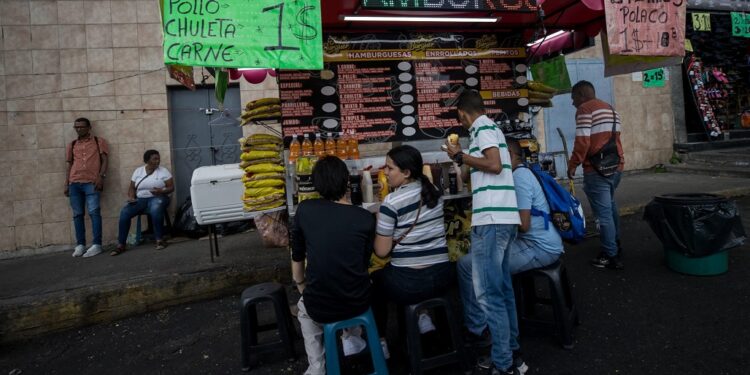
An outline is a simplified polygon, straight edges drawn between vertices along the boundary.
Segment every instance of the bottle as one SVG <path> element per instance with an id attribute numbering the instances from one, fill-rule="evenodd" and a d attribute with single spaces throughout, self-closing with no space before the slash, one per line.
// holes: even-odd
<path id="1" fill-rule="evenodd" d="M 373 190 L 373 186 L 372 177 L 368 167 L 362 171 L 362 195 L 364 203 L 374 203 Z"/>
<path id="2" fill-rule="evenodd" d="M 348 139 L 348 155 L 349 159 L 356 160 L 358 160 L 360 157 L 358 146 L 358 140 L 354 131 L 352 131 Z"/>
<path id="3" fill-rule="evenodd" d="M 346 160 L 348 156 L 347 145 L 348 141 L 347 141 L 343 132 L 339 132 L 338 137 L 336 141 L 336 156 L 343 160 Z"/>
<path id="4" fill-rule="evenodd" d="M 431 170 L 429 165 L 427 164 L 423 164 L 423 167 L 422 172 L 424 176 L 426 176 L 429 181 L 434 184 L 434 182 Z"/>
<path id="5" fill-rule="evenodd" d="M 298 140 L 298 139 L 297 135 L 293 135 L 291 141 L 289 145 L 289 162 L 292 163 L 296 162 L 300 154 L 300 148 L 301 146 Z"/>
<path id="6" fill-rule="evenodd" d="M 317 156 L 319 159 L 325 156 L 325 146 L 320 133 L 316 133 L 315 135 L 315 139 L 313 144 L 313 148 L 315 156 Z"/>
<path id="7" fill-rule="evenodd" d="M 453 167 L 456 172 L 457 186 L 457 193 L 462 193 L 464 190 L 464 183 L 462 175 L 463 173 L 462 168 L 455 163 L 453 163 Z"/>
<path id="8" fill-rule="evenodd" d="M 449 188 L 449 194 L 453 195 L 458 193 L 458 179 L 455 164 L 452 164 L 449 169 L 448 177 L 449 183 L 448 182 Z"/>
<path id="9" fill-rule="evenodd" d="M 309 138 L 309 134 L 305 133 L 303 141 L 301 147 L 303 156 L 309 156 L 313 155 L 313 147 L 312 143 Z"/>
<path id="10" fill-rule="evenodd" d="M 337 155 L 336 154 L 336 145 L 331 132 L 327 132 L 327 138 L 324 143 L 326 155 L 333 156 Z"/>
<path id="11" fill-rule="evenodd" d="M 437 161 L 430 165 L 431 174 L 433 183 L 440 191 L 444 191 L 443 174 L 443 169 L 441 165 Z"/>
<path id="12" fill-rule="evenodd" d="M 314 157 L 306 156 L 300 156 L 296 165 L 296 171 L 298 183 L 297 191 L 298 189 L 298 203 L 299 203 L 307 199 L 317 198 L 318 196 L 313 185 L 312 178 L 312 173 L 315 161 L 316 161 Z"/>
<path id="13" fill-rule="evenodd" d="M 353 168 L 350 173 L 349 181 L 350 185 L 350 200 L 353 205 L 361 206 L 363 202 L 362 185 L 362 177 L 358 169 Z"/>

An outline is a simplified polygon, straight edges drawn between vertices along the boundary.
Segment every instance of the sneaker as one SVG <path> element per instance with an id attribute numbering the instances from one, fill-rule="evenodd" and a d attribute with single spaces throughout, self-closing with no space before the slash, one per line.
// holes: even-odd
<path id="1" fill-rule="evenodd" d="M 390 359 L 390 354 L 386 340 L 381 338 L 380 341 L 380 342 L 384 357 L 386 360 Z"/>
<path id="2" fill-rule="evenodd" d="M 464 343 L 474 348 L 485 348 L 491 346 L 492 342 L 492 339 L 488 328 L 485 328 L 480 335 L 476 335 L 465 328 L 463 337 L 464 339 Z"/>
<path id="3" fill-rule="evenodd" d="M 604 253 L 600 253 L 598 257 L 591 260 L 590 262 L 594 267 L 601 268 L 605 268 L 617 270 L 621 270 L 625 268 L 622 263 L 617 256 L 613 257 L 610 257 Z"/>
<path id="4" fill-rule="evenodd" d="M 509 369 L 505 370 L 501 370 L 497 369 L 493 364 L 489 372 L 490 375 L 522 375 L 516 367 L 512 366 Z"/>
<path id="5" fill-rule="evenodd" d="M 524 375 L 528 370 L 529 368 L 525 363 L 525 362 L 522 357 L 522 354 L 520 350 L 514 350 L 512 354 L 513 356 L 513 367 L 515 367 L 518 371 L 520 375 Z"/>
<path id="6" fill-rule="evenodd" d="M 433 323 L 429 315 L 425 313 L 423 313 L 419 315 L 418 321 L 418 325 L 420 334 L 424 334 L 436 330 L 436 328 Z"/>
<path id="7" fill-rule="evenodd" d="M 366 344 L 365 340 L 358 336 L 352 335 L 347 336 L 342 336 L 342 344 L 344 356 L 349 356 L 357 354 L 361 352 L 366 348 Z"/>
<path id="8" fill-rule="evenodd" d="M 85 250 L 86 250 L 84 245 L 77 245 L 74 249 L 74 251 L 72 255 L 74 257 L 80 257 L 84 254 Z"/>
<path id="9" fill-rule="evenodd" d="M 101 253 L 102 249 L 101 245 L 95 244 L 94 244 L 81 256 L 86 257 L 92 257 L 97 255 Z"/>

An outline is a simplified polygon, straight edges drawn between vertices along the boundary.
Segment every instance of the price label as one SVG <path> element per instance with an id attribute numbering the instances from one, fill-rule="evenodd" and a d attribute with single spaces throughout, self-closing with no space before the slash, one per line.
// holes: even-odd
<path id="1" fill-rule="evenodd" d="M 685 39 L 685 50 L 691 52 L 695 51 L 692 45 L 691 40 L 687 39 Z"/>
<path id="2" fill-rule="evenodd" d="M 709 13 L 692 13 L 692 23 L 694 31 L 706 31 L 711 32 L 711 21 Z"/>
<path id="3" fill-rule="evenodd" d="M 178 64 L 192 66 L 242 68 L 323 69 L 322 30 L 320 0 L 167 0 L 163 6 L 164 60 L 166 64 Z"/>
<path id="4" fill-rule="evenodd" d="M 732 32 L 732 36 L 738 36 L 743 37 L 750 38 L 750 15 L 742 13 L 736 12 L 731 12 Z"/>
<path id="5" fill-rule="evenodd" d="M 660 87 L 665 87 L 665 72 L 663 68 L 657 68 L 649 70 L 643 72 L 643 88 Z"/>

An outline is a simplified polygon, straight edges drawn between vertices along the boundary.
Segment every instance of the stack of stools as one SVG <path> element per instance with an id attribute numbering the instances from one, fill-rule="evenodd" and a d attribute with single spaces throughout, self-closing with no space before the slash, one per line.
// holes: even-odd
<path id="1" fill-rule="evenodd" d="M 406 306 L 404 311 L 405 315 L 405 322 L 407 334 L 407 346 L 409 354 L 412 375 L 420 375 L 426 370 L 450 364 L 457 363 L 465 370 L 468 370 L 463 344 L 459 328 L 459 320 L 455 318 L 448 298 L 446 296 L 427 300 L 416 304 Z M 421 311 L 426 310 L 434 310 L 439 308 L 445 311 L 450 331 L 450 335 L 452 342 L 452 351 L 429 358 L 423 358 L 420 334 L 418 323 L 418 318 Z"/>
<path id="2" fill-rule="evenodd" d="M 513 279 L 519 323 L 553 325 L 564 349 L 573 349 L 573 326 L 579 324 L 578 312 L 572 297 L 567 271 L 561 260 L 559 260 L 548 266 L 527 271 L 514 275 Z M 553 311 L 554 321 L 542 320 L 534 317 L 534 308 L 536 304 L 550 305 Z M 535 282 L 536 278 L 543 278 L 547 280 L 549 287 L 550 298 L 544 298 L 537 295 Z"/>
<path id="3" fill-rule="evenodd" d="M 377 329 L 371 309 L 369 309 L 364 313 L 348 320 L 325 324 L 323 328 L 326 357 L 326 370 L 327 375 L 339 375 L 341 374 L 338 352 L 338 331 L 343 329 L 361 325 L 365 327 L 366 336 L 375 372 L 372 374 L 383 375 L 388 375 L 388 370 Z"/>
<path id="4" fill-rule="evenodd" d="M 241 296 L 241 348 L 242 371 L 250 371 L 250 355 L 272 350 L 283 349 L 290 358 L 295 358 L 294 341 L 296 334 L 284 287 L 277 283 L 269 282 L 252 286 L 244 290 Z M 267 301 L 271 301 L 275 311 L 276 322 L 263 325 L 259 325 L 258 321 L 257 304 Z M 271 330 L 278 330 L 280 341 L 263 344 L 258 344 L 258 333 Z"/>

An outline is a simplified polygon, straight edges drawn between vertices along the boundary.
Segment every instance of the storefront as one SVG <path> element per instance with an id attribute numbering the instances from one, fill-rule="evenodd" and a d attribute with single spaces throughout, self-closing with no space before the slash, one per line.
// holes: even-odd
<path id="1" fill-rule="evenodd" d="M 750 6 L 747 2 L 694 0 L 689 2 L 687 18 L 686 39 L 690 41 L 685 59 L 682 66 L 685 107 L 685 127 L 688 142 L 722 141 L 750 137 L 750 35 L 744 26 L 745 16 L 743 12 L 750 10 Z"/>

